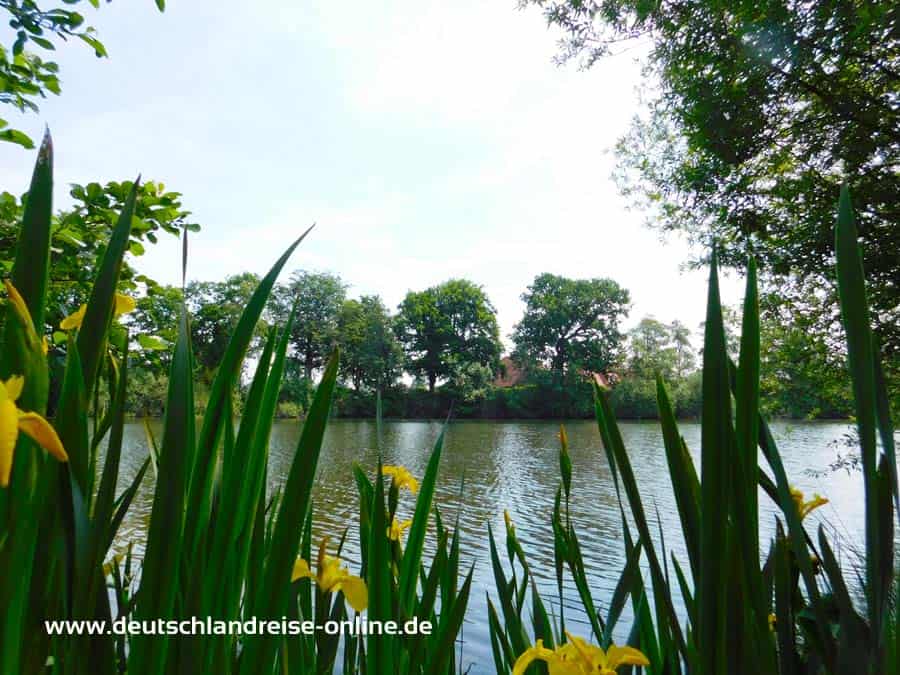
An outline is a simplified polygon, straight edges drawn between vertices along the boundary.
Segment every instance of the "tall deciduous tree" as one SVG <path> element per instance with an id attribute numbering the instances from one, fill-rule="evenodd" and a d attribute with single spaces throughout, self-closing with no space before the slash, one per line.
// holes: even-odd
<path id="1" fill-rule="evenodd" d="M 181 288 L 170 286 L 155 286 L 148 288 L 147 294 L 137 300 L 136 309 L 127 318 L 130 334 L 142 349 L 138 362 L 141 366 L 157 375 L 163 376 L 167 374 L 173 347 L 177 339 L 179 317 L 184 296 Z"/>
<path id="2" fill-rule="evenodd" d="M 409 292 L 399 307 L 397 322 L 398 337 L 406 350 L 408 371 L 415 376 L 426 378 L 431 393 L 440 379 L 453 379 L 455 375 L 465 373 L 471 365 L 485 366 L 495 373 L 499 368 L 501 348 L 495 310 L 481 287 L 467 280 L 455 279 L 420 292 Z"/>
<path id="3" fill-rule="evenodd" d="M 320 368 L 336 343 L 338 319 L 346 294 L 346 285 L 336 274 L 298 270 L 292 275 L 288 284 L 278 288 L 275 293 L 276 321 L 280 325 L 285 323 L 292 306 L 296 305 L 294 322 L 291 335 L 292 359 L 298 360 L 307 379 L 311 378 L 314 370 Z"/>
<path id="4" fill-rule="evenodd" d="M 211 383 L 213 374 L 223 358 L 234 329 L 259 282 L 259 277 L 251 273 L 230 276 L 220 282 L 191 282 L 186 288 L 186 300 L 192 316 L 191 337 L 195 360 L 200 370 L 201 379 L 207 383 Z M 260 324 L 256 338 L 250 349 L 251 353 L 257 349 L 265 327 Z"/>
<path id="5" fill-rule="evenodd" d="M 697 363 L 696 352 L 694 347 L 691 342 L 691 333 L 690 329 L 678 320 L 674 320 L 669 326 L 671 337 L 672 348 L 674 351 L 674 373 L 676 377 L 683 378 L 695 370 Z"/>
<path id="6" fill-rule="evenodd" d="M 59 321 L 87 300 L 100 256 L 104 250 L 127 197 L 133 186 L 131 181 L 95 183 L 71 185 L 72 206 L 54 216 L 53 222 L 47 322 L 51 329 L 58 327 Z M 170 190 L 162 183 L 147 180 L 138 187 L 128 258 L 123 264 L 119 282 L 119 291 L 133 294 L 141 283 L 149 289 L 156 286 L 155 280 L 136 272 L 132 261 L 144 253 L 146 245 L 155 243 L 163 233 L 179 236 L 184 230 L 194 232 L 201 228 L 190 220 L 190 212 L 183 208 L 181 193 Z M 20 199 L 4 191 L 0 196 L 0 275 L 8 275 L 14 261 L 17 231 L 20 226 L 27 194 Z"/>
<path id="7" fill-rule="evenodd" d="M 658 374 L 670 382 L 682 379 L 695 370 L 696 364 L 696 356 L 694 348 L 690 341 L 690 330 L 677 319 L 668 325 L 650 316 L 643 318 L 628 334 L 628 368 L 631 375 L 651 380 Z"/>
<path id="8" fill-rule="evenodd" d="M 583 368 L 597 372 L 605 372 L 615 364 L 619 356 L 622 337 L 619 327 L 620 320 L 628 314 L 630 298 L 628 291 L 611 279 L 576 280 L 547 273 L 538 276 L 521 297 L 526 306 L 523 318 L 515 327 L 512 337 L 515 343 L 514 357 L 522 363 L 536 362 L 551 369 L 560 378 L 573 367 Z"/>
<path id="9" fill-rule="evenodd" d="M 379 296 L 362 296 L 359 300 L 349 299 L 344 302 L 340 311 L 337 328 L 338 342 L 341 348 L 341 372 L 343 377 L 349 380 L 357 391 L 364 389 L 377 390 L 395 383 L 400 373 L 403 361 L 403 353 L 393 329 L 393 321 Z"/>
<path id="10" fill-rule="evenodd" d="M 669 326 L 652 317 L 644 317 L 628 334 L 628 367 L 630 372 L 637 376 L 651 379 L 660 374 L 666 381 L 671 381 L 675 368 L 676 355 Z"/>
<path id="11" fill-rule="evenodd" d="M 619 146 L 621 185 L 626 194 L 646 202 L 653 227 L 681 232 L 703 245 L 697 249 L 704 256 L 713 237 L 719 242 L 720 260 L 743 269 L 748 249 L 754 252 L 776 293 L 787 283 L 800 286 L 794 295 L 807 296 L 808 287 L 825 288 L 833 298 L 833 208 L 842 180 L 852 186 L 867 277 L 867 289 L 876 327 L 886 351 L 900 354 L 900 229 L 897 225 L 900 188 L 900 5 L 892 0 L 781 0 L 776 2 L 691 0 L 609 2 L 605 0 L 524 0 L 542 7 L 549 21 L 566 32 L 561 58 L 580 58 L 586 66 L 637 37 L 649 44 L 649 114 L 639 118 Z"/>

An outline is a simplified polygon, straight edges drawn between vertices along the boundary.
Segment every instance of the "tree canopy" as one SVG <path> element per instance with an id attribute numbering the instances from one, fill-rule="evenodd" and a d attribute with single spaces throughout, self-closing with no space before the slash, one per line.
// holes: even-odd
<path id="1" fill-rule="evenodd" d="M 652 379 L 659 375 L 669 382 L 678 377 L 682 377 L 693 369 L 695 362 L 690 343 L 690 331 L 678 322 L 668 325 L 652 317 L 644 317 L 628 334 L 628 356 L 627 365 L 629 372 L 641 377 Z"/>
<path id="2" fill-rule="evenodd" d="M 607 372 L 617 362 L 622 337 L 619 327 L 621 319 L 627 316 L 630 300 L 629 292 L 613 280 L 603 278 L 584 280 L 569 279 L 561 276 L 546 273 L 538 276 L 521 297 L 526 306 L 523 318 L 515 327 L 512 337 L 515 343 L 515 357 L 521 362 L 533 361 L 548 367 L 560 376 L 573 367 L 598 372 Z"/>
<path id="3" fill-rule="evenodd" d="M 561 59 L 576 58 L 586 67 L 637 38 L 652 44 L 648 64 L 648 114 L 638 119 L 618 146 L 620 187 L 649 210 L 651 226 L 666 231 L 676 231 L 703 245 L 697 263 L 707 254 L 712 239 L 718 243 L 721 260 L 743 269 L 748 251 L 757 256 L 773 288 L 789 283 L 834 291 L 832 269 L 834 209 L 841 181 L 848 182 L 853 192 L 873 314 L 885 348 L 895 352 L 900 346 L 900 228 L 896 227 L 900 197 L 900 117 L 897 94 L 900 83 L 900 5 L 891 1 L 799 0 L 715 2 L 708 0 L 664 0 L 660 2 L 587 0 L 527 0 L 543 8 L 548 21 L 565 31 Z"/>
<path id="4" fill-rule="evenodd" d="M 208 384 L 212 382 L 213 374 L 218 367 L 224 355 L 233 332 L 245 307 L 259 282 L 259 277 L 250 273 L 229 276 L 222 281 L 206 282 L 194 281 L 187 285 L 186 292 L 186 301 L 192 317 L 191 332 L 191 342 L 195 360 L 200 372 L 201 380 Z M 260 324 L 256 337 L 250 348 L 251 353 L 257 349 L 265 326 Z"/>
<path id="5" fill-rule="evenodd" d="M 468 280 L 454 279 L 420 292 L 409 292 L 399 307 L 397 322 L 398 336 L 407 353 L 407 370 L 412 374 L 427 380 L 430 392 L 434 390 L 438 380 L 448 380 L 457 384 L 472 373 L 472 366 L 483 366 L 495 373 L 499 367 L 499 358 L 502 350 L 494 308 L 481 287 Z"/>
<path id="6" fill-rule="evenodd" d="M 9 25 L 16 37 L 9 49 L 0 43 L 0 104 L 12 106 L 21 111 L 38 112 L 38 100 L 46 97 L 48 93 L 60 94 L 59 68 L 57 63 L 45 59 L 27 48 L 34 46 L 44 53 L 54 51 L 58 42 L 74 38 L 83 42 L 93 49 L 97 57 L 107 57 L 106 48 L 97 37 L 95 29 L 86 24 L 84 16 L 70 7 L 80 4 L 83 0 L 63 0 L 63 6 L 41 7 L 36 0 L 0 0 L 0 9 L 9 15 Z M 32 139 L 21 131 L 9 127 L 6 120 L 0 118 L 0 140 L 19 144 L 27 148 L 35 147 Z M 165 6 L 165 0 L 154 0 L 161 12 Z M 99 7 L 99 0 L 86 0 L 95 8 Z"/>
<path id="7" fill-rule="evenodd" d="M 376 390 L 393 384 L 399 376 L 403 363 L 403 352 L 393 330 L 393 320 L 379 296 L 362 296 L 359 300 L 349 299 L 342 304 L 337 321 L 338 342 L 341 348 L 341 375 L 350 381 L 357 391 L 364 389 Z"/>
<path id="8" fill-rule="evenodd" d="M 70 195 L 74 202 L 72 207 L 55 214 L 52 225 L 51 267 L 47 318 L 48 332 L 59 326 L 59 321 L 87 300 L 99 257 L 104 249 L 133 184 L 129 181 L 112 182 L 102 185 L 96 182 L 71 186 Z M 190 220 L 190 212 L 183 208 L 181 193 L 169 190 L 162 182 L 146 181 L 139 185 L 129 248 L 130 257 L 123 264 L 119 285 L 121 292 L 133 293 L 141 283 L 149 289 L 157 285 L 154 280 L 136 271 L 132 264 L 133 259 L 144 254 L 146 243 L 155 243 L 163 232 L 178 236 L 183 230 L 198 231 L 200 226 Z M 8 276 L 15 256 L 16 238 L 28 194 L 18 198 L 6 191 L 0 194 L 0 274 Z"/>
<path id="9" fill-rule="evenodd" d="M 346 296 L 346 285 L 336 274 L 298 270 L 291 276 L 289 283 L 275 290 L 275 319 L 277 324 L 284 325 L 292 307 L 296 306 L 291 336 L 292 358 L 299 360 L 306 378 L 311 378 L 313 371 L 321 367 L 336 343 L 338 316 Z"/>

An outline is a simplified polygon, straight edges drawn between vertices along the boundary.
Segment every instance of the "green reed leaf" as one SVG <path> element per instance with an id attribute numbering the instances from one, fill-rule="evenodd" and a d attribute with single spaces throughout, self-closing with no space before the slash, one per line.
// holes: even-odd
<path id="1" fill-rule="evenodd" d="M 671 480 L 681 523 L 692 574 L 695 579 L 699 578 L 700 546 L 700 515 L 699 500 L 700 486 L 691 456 L 678 429 L 673 410 L 661 377 L 657 377 L 657 397 L 664 447 Z"/>
<path id="2" fill-rule="evenodd" d="M 181 570 L 185 516 L 185 500 L 188 469 L 187 460 L 193 455 L 194 429 L 193 362 L 187 309 L 182 302 L 179 323 L 179 330 L 171 365 L 165 418 L 159 457 L 159 474 L 155 490 L 135 614 L 138 619 L 170 619 L 175 617 L 176 595 L 180 587 L 179 578 Z M 169 636 L 132 635 L 128 666 L 131 675 L 154 675 L 169 672 L 166 665 L 170 640 Z"/>
<path id="3" fill-rule="evenodd" d="M 697 583 L 698 624 L 696 637 L 700 652 L 702 675 L 711 675 L 726 671 L 727 648 L 724 611 L 725 605 L 722 592 L 727 583 L 726 533 L 728 524 L 728 506 L 731 496 L 731 472 L 729 463 L 735 454 L 726 344 L 718 285 L 717 258 L 714 251 L 711 262 L 703 354 L 702 392 L 700 574 Z"/>
<path id="4" fill-rule="evenodd" d="M 633 586 L 634 582 L 634 575 L 639 573 L 639 563 L 642 547 L 639 541 L 632 549 L 629 554 L 625 565 L 614 590 L 607 613 L 607 618 L 600 646 L 607 650 L 612 639 L 612 634 Z"/>
<path id="5" fill-rule="evenodd" d="M 469 571 L 457 597 L 451 608 L 442 610 L 440 623 L 437 628 L 437 641 L 434 649 L 429 652 L 424 671 L 426 673 L 442 673 L 452 658 L 456 639 L 462 626 L 470 592 L 474 568 L 474 563 Z"/>
<path id="6" fill-rule="evenodd" d="M 229 401 L 240 374 L 243 360 L 275 282 L 287 261 L 312 228 L 309 228 L 285 251 L 258 285 L 246 306 L 233 332 L 211 387 L 206 411 L 196 445 L 196 451 L 189 459 L 189 481 L 188 506 L 192 516 L 187 525 L 185 537 L 189 563 L 198 555 L 200 542 L 209 522 L 213 482 L 217 464 L 216 451 L 224 430 Z"/>
<path id="7" fill-rule="evenodd" d="M 35 329 L 40 336 L 44 333 L 44 322 L 49 280 L 51 237 L 53 172 L 53 147 L 51 135 L 47 129 L 38 153 L 24 209 L 22 224 L 19 232 L 11 278 L 13 284 L 22 296 L 32 317 Z"/>
<path id="8" fill-rule="evenodd" d="M 133 184 L 111 235 L 97 273 L 76 342 L 80 353 L 87 397 L 89 400 L 94 391 L 101 362 L 106 353 L 110 327 L 114 311 L 116 291 L 120 277 L 124 256 L 128 249 L 139 182 L 139 178 Z"/>
<path id="9" fill-rule="evenodd" d="M 369 596 L 368 616 L 371 621 L 385 621 L 393 619 L 389 540 L 387 536 L 388 524 L 385 515 L 385 500 L 382 464 L 379 460 L 374 489 L 374 499 L 371 512 L 371 528 L 369 534 L 367 572 L 367 581 Z M 393 673 L 395 666 L 395 639 L 391 636 L 369 635 L 367 641 L 367 673 Z"/>
<path id="10" fill-rule="evenodd" d="M 614 474 L 620 476 L 649 565 L 653 584 L 661 589 L 666 587 L 665 577 L 651 536 L 645 511 L 635 476 L 610 404 L 600 387 L 594 382 L 595 414 L 602 441 Z M 673 633 L 679 653 L 686 657 L 687 646 L 670 593 L 663 593 L 663 606 Z"/>
<path id="11" fill-rule="evenodd" d="M 302 530 L 309 510 L 313 482 L 328 419 L 338 372 L 339 354 L 336 349 L 327 363 L 302 430 L 295 455 L 290 468 L 276 518 L 264 574 L 253 601 L 254 615 L 260 620 L 278 620 L 285 613 L 292 571 L 299 549 Z M 270 672 L 278 643 L 277 637 L 269 635 L 261 635 L 245 641 L 238 672 L 242 675 Z"/>
<path id="12" fill-rule="evenodd" d="M 835 235 L 838 286 L 842 318 L 845 330 L 848 355 L 848 363 L 852 381 L 865 487 L 866 523 L 866 584 L 870 621 L 873 626 L 879 626 L 885 601 L 885 591 L 881 583 L 882 573 L 880 566 L 883 546 L 892 546 L 892 542 L 880 542 L 881 525 L 876 493 L 877 467 L 875 375 L 873 344 L 861 253 L 858 244 L 858 234 L 848 188 L 844 184 L 841 189 Z"/>
<path id="13" fill-rule="evenodd" d="M 428 520 L 431 511 L 445 433 L 443 428 L 436 442 L 418 493 L 415 510 L 400 568 L 399 581 L 400 605 L 403 614 L 411 615 L 415 601 L 418 582 L 418 577 Z"/>

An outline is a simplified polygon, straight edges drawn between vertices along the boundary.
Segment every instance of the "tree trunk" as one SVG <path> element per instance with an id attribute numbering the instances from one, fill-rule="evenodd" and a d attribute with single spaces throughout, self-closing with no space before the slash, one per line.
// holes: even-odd
<path id="1" fill-rule="evenodd" d="M 567 357 L 566 343 L 560 339 L 556 344 L 554 357 L 551 364 L 551 369 L 554 373 L 558 382 L 562 382 L 564 374 Z"/>
<path id="2" fill-rule="evenodd" d="M 304 370 L 306 379 L 310 380 L 312 376 L 313 366 L 313 357 L 312 350 L 307 350 L 305 355 Z"/>
<path id="3" fill-rule="evenodd" d="M 429 392 L 434 395 L 435 390 L 436 380 L 436 376 L 433 372 L 428 374 L 429 388 Z"/>

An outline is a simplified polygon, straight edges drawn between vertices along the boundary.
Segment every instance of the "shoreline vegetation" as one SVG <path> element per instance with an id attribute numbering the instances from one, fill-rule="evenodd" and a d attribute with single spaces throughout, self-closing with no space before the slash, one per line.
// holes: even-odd
<path id="1" fill-rule="evenodd" d="M 411 406 L 386 407 L 381 419 L 385 421 L 444 421 L 449 417 L 455 420 L 479 421 L 539 421 L 556 422 L 570 420 L 594 420 L 594 411 L 577 409 L 573 412 L 566 412 L 555 415 L 533 414 L 520 410 L 506 414 L 498 414 L 487 403 L 480 409 L 473 409 L 469 406 L 451 405 L 438 398 L 438 403 L 433 405 L 419 403 L 412 412 L 396 412 L 400 410 L 410 410 Z M 378 420 L 376 409 L 377 403 L 374 396 L 360 401 L 354 397 L 351 406 L 341 400 L 342 395 L 352 396 L 353 392 L 337 390 L 330 415 L 332 419 L 349 420 Z M 853 414 L 837 414 L 830 416 L 800 417 L 771 415 L 766 418 L 773 421 L 816 422 L 826 423 L 835 422 L 853 423 Z M 284 406 L 275 411 L 275 419 L 284 421 L 305 419 L 305 414 L 293 406 Z M 628 422 L 659 421 L 659 411 L 653 411 L 644 415 L 615 413 L 618 420 Z M 144 414 L 128 412 L 125 418 L 130 421 L 163 421 L 165 414 Z M 675 419 L 686 422 L 700 422 L 699 411 L 686 414 L 678 411 Z M 235 417 L 241 417 L 239 408 Z M 382 400 L 389 401 L 389 394 Z"/>
<path id="2" fill-rule="evenodd" d="M 698 417 L 701 410 L 701 375 L 692 331 L 677 321 L 667 324 L 647 316 L 626 332 L 619 325 L 628 313 L 629 293 L 609 279 L 575 280 L 540 274 L 522 296 L 527 310 L 513 332 L 514 350 L 504 357 L 495 312 L 483 289 L 470 281 L 455 279 L 420 292 L 411 292 L 392 315 L 378 296 L 347 299 L 343 282 L 337 275 L 299 270 L 287 284 L 276 284 L 248 348 L 248 358 L 259 356 L 267 330 L 284 322 L 292 309 L 294 321 L 278 408 L 279 417 L 302 417 L 311 402 L 325 356 L 335 347 L 344 353 L 332 409 L 335 417 L 375 417 L 380 397 L 383 416 L 403 419 L 455 417 L 489 419 L 588 419 L 593 416 L 592 381 L 610 390 L 613 408 L 621 419 L 658 419 L 655 379 L 660 375 L 670 387 L 673 408 L 678 419 Z M 176 338 L 163 322 L 176 315 L 183 297 L 194 318 L 193 344 L 198 404 L 202 407 L 222 351 L 258 278 L 247 274 L 217 282 L 191 282 L 185 289 L 152 286 L 122 323 L 136 334 L 132 385 L 125 400 L 127 413 L 162 417 L 167 389 L 167 352 Z M 761 321 L 761 380 L 766 415 L 791 419 L 848 419 L 853 411 L 847 368 L 830 354 L 825 358 L 801 329 L 791 330 L 787 341 L 772 322 Z M 724 314 L 729 353 L 736 355 L 741 312 L 726 308 Z M 249 385 L 245 372 L 233 402 L 237 411 L 243 406 Z M 50 360 L 62 368 L 62 335 L 57 332 Z M 580 321 L 583 311 L 595 318 L 589 322 Z"/>

